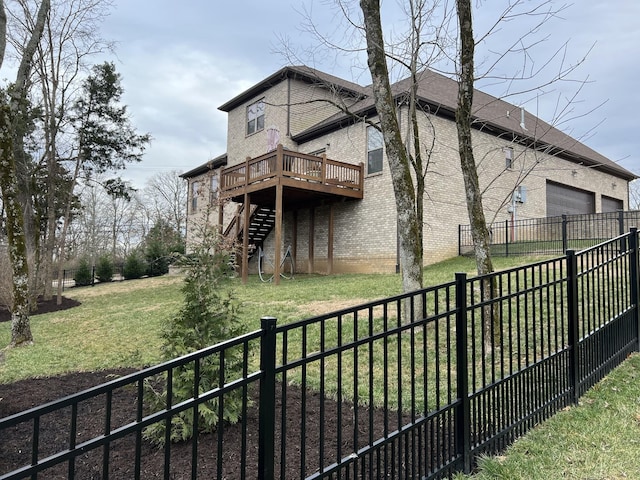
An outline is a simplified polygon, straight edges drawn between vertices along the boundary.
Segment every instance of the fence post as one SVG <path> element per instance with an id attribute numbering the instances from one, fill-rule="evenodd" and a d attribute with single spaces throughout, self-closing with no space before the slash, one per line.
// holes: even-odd
<path id="1" fill-rule="evenodd" d="M 467 320 L 467 301 L 466 292 L 467 278 L 466 273 L 455 273 L 456 289 L 456 390 L 460 403 L 455 412 L 455 440 L 456 452 L 462 456 L 464 473 L 471 473 L 470 439 L 471 435 L 470 426 L 470 410 L 468 368 L 468 343 Z"/>
<path id="2" fill-rule="evenodd" d="M 274 480 L 275 434 L 275 378 L 276 344 L 275 330 L 276 326 L 276 317 L 261 317 L 261 327 L 262 331 L 260 353 L 260 368 L 263 374 L 260 384 L 259 413 L 259 430 L 258 435 L 259 439 L 258 452 L 258 480 Z"/>
<path id="3" fill-rule="evenodd" d="M 624 220 L 624 210 L 620 209 L 619 211 L 618 209 L 618 217 L 619 231 L 619 235 L 622 235 L 626 233 L 625 231 Z"/>
<path id="4" fill-rule="evenodd" d="M 564 213 L 562 216 L 562 250 L 564 253 L 568 253 L 568 249 L 567 228 L 567 217 Z"/>
<path id="5" fill-rule="evenodd" d="M 567 270 L 567 292 L 568 314 L 568 344 L 570 357 L 569 360 L 569 384 L 572 390 L 572 403 L 577 404 L 579 400 L 580 366 L 579 361 L 579 350 L 578 307 L 577 259 L 574 250 L 567 250 L 566 254 Z"/>
<path id="6" fill-rule="evenodd" d="M 505 256 L 508 257 L 509 255 L 509 221 L 507 218 L 505 221 Z"/>
<path id="7" fill-rule="evenodd" d="M 460 223 L 458 226 L 458 256 L 462 256 L 462 226 Z M 395 269 L 398 270 L 398 268 Z M 397 270 L 396 273 L 398 273 Z"/>
<path id="8" fill-rule="evenodd" d="M 640 298 L 638 280 L 638 262 L 639 258 L 638 251 L 638 236 L 636 227 L 632 227 L 630 230 L 629 239 L 629 252 L 630 256 L 629 260 L 630 268 L 630 284 L 631 301 L 635 310 L 635 316 L 637 327 L 637 345 L 636 350 L 640 352 L 640 307 L 638 304 Z"/>
<path id="9" fill-rule="evenodd" d="M 624 211 L 622 210 L 618 210 L 618 224 L 619 228 L 618 231 L 618 235 L 621 236 L 625 234 L 624 221 Z M 623 237 L 621 241 L 621 248 L 622 252 L 627 251 L 627 241 L 626 237 Z"/>

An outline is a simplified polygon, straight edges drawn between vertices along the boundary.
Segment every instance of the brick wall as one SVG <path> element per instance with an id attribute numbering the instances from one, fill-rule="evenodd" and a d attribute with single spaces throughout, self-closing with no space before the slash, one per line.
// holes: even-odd
<path id="1" fill-rule="evenodd" d="M 507 210 L 513 189 L 520 183 L 527 188 L 527 201 L 517 206 L 517 219 L 542 217 L 546 215 L 546 179 L 596 193 L 596 210 L 600 212 L 602 195 L 622 200 L 627 209 L 627 182 L 594 169 L 582 166 L 542 152 L 537 152 L 482 131 L 473 130 L 474 149 L 488 222 L 500 222 L 512 216 Z M 274 124 L 280 131 L 280 142 L 287 148 L 307 153 L 325 148 L 328 158 L 354 164 L 366 162 L 366 125 L 362 122 L 297 146 L 286 134 L 288 128 L 295 134 L 335 112 L 327 103 L 304 103 L 306 99 L 328 98 L 329 92 L 322 88 L 294 80 L 286 80 L 229 112 L 228 149 L 229 166 L 263 154 L 267 149 L 266 129 Z M 365 177 L 363 201 L 348 200 L 334 204 L 334 272 L 361 271 L 395 271 L 397 242 L 395 199 L 388 166 L 385 160 L 382 173 Z M 465 191 L 459 164 L 456 126 L 452 120 L 426 114 L 421 120 L 422 143 L 427 145 L 435 134 L 435 141 L 426 178 L 424 233 L 425 263 L 432 263 L 458 254 L 458 224 L 469 224 L 465 199 Z M 325 205 L 315 209 L 315 271 L 326 271 L 329 207 Z M 309 209 L 301 209 L 297 215 L 297 271 L 307 271 L 309 235 Z M 265 130 L 246 136 L 246 106 L 262 98 L 265 102 Z M 293 213 L 285 212 L 284 246 L 293 242 Z M 513 167 L 505 171 L 505 150 L 508 146 L 513 148 Z M 269 255 L 273 250 L 273 234 L 264 245 Z M 405 108 L 401 115 L 405 130 L 407 112 Z M 292 105 L 289 110 L 286 105 L 290 98 Z"/>

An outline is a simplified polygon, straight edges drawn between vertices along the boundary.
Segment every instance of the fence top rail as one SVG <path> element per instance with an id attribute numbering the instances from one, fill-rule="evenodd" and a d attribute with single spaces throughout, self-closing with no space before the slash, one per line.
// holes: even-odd
<path id="1" fill-rule="evenodd" d="M 411 292 L 399 294 L 394 296 L 381 299 L 342 309 L 281 325 L 276 326 L 276 333 L 282 333 L 338 317 L 344 316 L 398 302 L 403 300 L 441 290 L 449 289 L 455 286 L 455 281 L 449 282 L 425 288 Z M 440 315 L 434 315 L 429 317 L 437 318 Z"/>
<path id="2" fill-rule="evenodd" d="M 156 365 L 138 371 L 67 396 L 0 419 L 0 430 L 46 414 L 88 399 L 140 381 L 155 375 L 189 363 L 198 359 L 206 357 L 225 350 L 261 338 L 262 330 L 257 330 L 240 336 Z"/>
<path id="3" fill-rule="evenodd" d="M 575 252 L 576 255 L 585 255 L 598 250 L 608 245 L 612 245 L 613 244 L 618 243 L 624 239 L 629 237 L 631 235 L 630 231 L 615 237 L 592 246 Z"/>
<path id="4" fill-rule="evenodd" d="M 495 271 L 487 274 L 472 277 L 467 280 L 468 283 L 475 282 L 480 282 L 484 280 L 514 273 L 518 271 L 530 270 L 549 265 L 557 264 L 562 265 L 566 260 L 565 255 L 548 259 L 545 259 L 519 266 L 513 267 L 507 269 Z"/>

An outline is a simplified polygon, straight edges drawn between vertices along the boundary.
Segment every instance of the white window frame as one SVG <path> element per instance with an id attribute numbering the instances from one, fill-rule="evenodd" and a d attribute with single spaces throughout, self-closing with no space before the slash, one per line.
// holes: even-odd
<path id="1" fill-rule="evenodd" d="M 198 196 L 199 194 L 200 183 L 199 181 L 195 181 L 191 183 L 191 213 L 196 213 L 197 211 Z"/>
<path id="2" fill-rule="evenodd" d="M 505 155 L 505 168 L 508 170 L 512 170 L 514 165 L 514 149 L 511 147 L 504 147 L 503 151 Z"/>
<path id="3" fill-rule="evenodd" d="M 265 105 L 264 98 L 263 98 L 247 106 L 246 111 L 246 134 L 251 135 L 263 130 L 264 130 L 265 120 Z"/>
<path id="4" fill-rule="evenodd" d="M 382 132 L 377 128 L 371 125 L 366 127 L 367 159 L 366 163 L 367 167 L 367 175 L 382 173 L 384 163 L 383 148 L 384 142 Z M 379 169 L 371 170 L 372 160 L 379 162 Z M 375 131 L 376 138 L 373 137 Z M 373 154 L 376 158 L 372 159 Z"/>
<path id="5" fill-rule="evenodd" d="M 218 194 L 220 189 L 220 185 L 219 178 L 217 174 L 215 174 L 211 176 L 210 181 L 210 202 L 213 204 L 216 200 L 217 202 Z"/>

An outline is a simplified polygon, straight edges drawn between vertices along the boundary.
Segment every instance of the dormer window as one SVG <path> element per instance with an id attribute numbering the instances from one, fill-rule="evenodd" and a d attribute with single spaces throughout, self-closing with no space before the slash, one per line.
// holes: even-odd
<path id="1" fill-rule="evenodd" d="M 264 129 L 265 122 L 264 121 L 264 111 L 265 107 L 264 98 L 247 107 L 247 135 L 250 135 Z"/>

